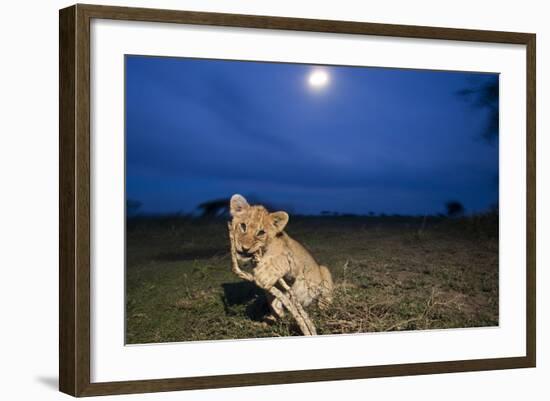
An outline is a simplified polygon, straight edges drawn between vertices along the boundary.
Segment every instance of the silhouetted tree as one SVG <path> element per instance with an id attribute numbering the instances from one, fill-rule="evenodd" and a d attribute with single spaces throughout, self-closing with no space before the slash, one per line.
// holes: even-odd
<path id="1" fill-rule="evenodd" d="M 447 216 L 451 217 L 455 217 L 463 215 L 465 210 L 464 206 L 458 201 L 450 201 L 445 204 L 445 205 L 447 213 Z"/>
<path id="2" fill-rule="evenodd" d="M 463 89 L 457 92 L 458 96 L 463 98 L 469 102 L 475 107 L 482 109 L 487 110 L 488 114 L 486 124 L 480 135 L 489 143 L 493 143 L 498 139 L 499 133 L 499 80 L 496 78 L 492 78 L 479 85 Z"/>
<path id="3" fill-rule="evenodd" d="M 198 205 L 198 208 L 202 210 L 201 217 L 218 217 L 226 215 L 229 213 L 229 209 L 230 199 L 226 198 L 222 198 L 224 199 L 219 199 L 207 201 L 202 203 Z"/>
<path id="4" fill-rule="evenodd" d="M 135 200 L 131 199 L 127 199 L 126 202 L 126 212 L 128 216 L 135 216 L 142 205 L 142 202 Z"/>

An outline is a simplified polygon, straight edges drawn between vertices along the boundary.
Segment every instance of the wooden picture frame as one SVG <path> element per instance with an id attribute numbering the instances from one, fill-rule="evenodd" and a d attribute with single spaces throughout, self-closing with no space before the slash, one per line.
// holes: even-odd
<path id="1" fill-rule="evenodd" d="M 60 216 L 59 369 L 59 387 L 62 392 L 75 396 L 86 396 L 273 384 L 355 379 L 409 375 L 535 367 L 536 360 L 535 197 L 535 56 L 536 34 L 336 21 L 244 15 L 86 5 L 75 5 L 61 10 L 59 15 L 60 41 L 60 102 L 59 106 L 60 142 L 60 197 L 59 210 Z M 527 201 L 526 317 L 526 357 L 514 357 L 390 365 L 224 375 L 94 383 L 90 381 L 91 345 L 90 322 L 90 87 L 90 21 L 95 18 L 103 19 L 173 23 L 231 27 L 252 28 L 413 38 L 517 44 L 526 45 L 527 97 L 526 131 L 527 135 Z"/>

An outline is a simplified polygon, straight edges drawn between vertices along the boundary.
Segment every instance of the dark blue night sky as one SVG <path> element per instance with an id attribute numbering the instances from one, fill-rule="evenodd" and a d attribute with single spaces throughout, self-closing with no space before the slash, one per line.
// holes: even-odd
<path id="1" fill-rule="evenodd" d="M 145 213 L 192 212 L 202 202 L 241 193 L 294 213 L 317 214 L 324 210 L 345 213 L 429 214 L 443 212 L 445 201 L 459 200 L 470 213 L 485 210 L 498 201 L 498 140 L 490 142 L 484 138 L 490 112 L 485 103 L 459 93 L 475 93 L 475 89 L 492 82 L 498 84 L 498 75 L 470 73 L 351 67 L 128 56 L 126 60 L 127 198 L 142 202 L 141 211 Z M 307 82 L 311 72 L 320 69 L 329 75 L 328 85 L 314 88 Z"/>

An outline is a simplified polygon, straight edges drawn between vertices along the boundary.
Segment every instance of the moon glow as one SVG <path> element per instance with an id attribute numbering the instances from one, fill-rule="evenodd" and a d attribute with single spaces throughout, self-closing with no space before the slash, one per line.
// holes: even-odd
<path id="1" fill-rule="evenodd" d="M 329 76 L 326 71 L 320 70 L 316 70 L 312 72 L 311 72 L 308 79 L 309 85 L 315 88 L 321 88 L 327 85 L 329 81 Z"/>

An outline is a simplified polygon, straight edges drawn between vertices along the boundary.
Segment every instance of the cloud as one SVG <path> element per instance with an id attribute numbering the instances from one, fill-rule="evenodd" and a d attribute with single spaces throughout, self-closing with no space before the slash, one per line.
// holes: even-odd
<path id="1" fill-rule="evenodd" d="M 498 173 L 498 151 L 472 140 L 470 133 L 481 127 L 484 118 L 477 111 L 467 107 L 454 95 L 468 77 L 436 72 L 419 74 L 375 69 L 335 69 L 335 76 L 323 98 L 313 97 L 300 85 L 307 67 L 282 64 L 225 62 L 215 61 L 137 57 L 127 59 L 127 158 L 128 190 L 143 198 L 151 178 L 177 189 L 163 196 L 180 196 L 185 191 L 197 191 L 214 198 L 227 189 L 226 183 L 254 187 L 261 183 L 265 193 L 302 194 L 302 199 L 312 198 L 303 191 L 320 194 L 330 190 L 352 199 L 356 196 L 377 196 L 376 204 L 384 205 L 384 194 L 400 193 L 402 198 L 421 199 L 420 193 L 431 199 L 447 198 L 449 192 L 458 198 L 472 198 L 471 194 L 478 191 L 481 204 L 489 196 L 483 186 Z M 366 199 L 356 198 L 356 202 L 364 203 Z M 295 197 L 295 204 L 305 203 Z"/>

